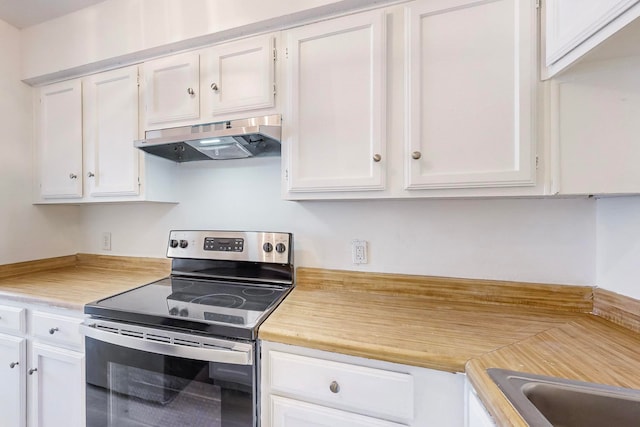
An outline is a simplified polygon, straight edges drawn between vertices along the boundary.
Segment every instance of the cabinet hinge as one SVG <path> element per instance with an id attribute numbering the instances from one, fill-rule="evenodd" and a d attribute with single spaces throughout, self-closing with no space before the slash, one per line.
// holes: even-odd
<path id="1" fill-rule="evenodd" d="M 139 188 L 141 185 L 141 183 L 139 175 L 137 179 L 138 184 Z"/>
<path id="2" fill-rule="evenodd" d="M 273 51 L 273 58 L 274 62 L 277 61 L 277 50 L 274 46 Z"/>
<path id="3" fill-rule="evenodd" d="M 285 48 L 285 59 L 288 59 L 288 48 Z"/>
<path id="4" fill-rule="evenodd" d="M 288 173 L 288 169 L 285 169 L 285 180 L 288 181 L 289 177 Z"/>
<path id="5" fill-rule="evenodd" d="M 274 82 L 273 87 L 273 95 L 275 96 L 277 91 L 276 90 L 276 85 Z"/>
<path id="6" fill-rule="evenodd" d="M 542 6 L 542 0 L 536 0 L 536 9 L 540 9 Z"/>
<path id="7" fill-rule="evenodd" d="M 140 77 L 138 74 L 137 79 L 137 86 L 140 87 Z"/>
<path id="8" fill-rule="evenodd" d="M 539 165 L 539 156 L 536 156 L 535 161 L 535 168 L 538 169 Z"/>

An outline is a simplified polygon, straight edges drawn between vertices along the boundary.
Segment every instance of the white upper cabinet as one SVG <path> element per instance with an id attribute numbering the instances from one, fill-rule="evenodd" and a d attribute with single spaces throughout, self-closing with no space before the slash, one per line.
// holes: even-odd
<path id="1" fill-rule="evenodd" d="M 189 121 L 198 120 L 200 116 L 200 90 L 199 77 L 200 55 L 196 53 L 188 53 L 164 58 L 144 63 L 145 101 L 145 119 L 147 128 L 174 126 Z"/>
<path id="2" fill-rule="evenodd" d="M 82 198 L 83 183 L 82 174 L 82 84 L 80 79 L 50 85 L 40 89 L 37 104 L 38 126 L 38 158 L 40 178 L 39 195 L 45 199 L 68 198 Z"/>
<path id="3" fill-rule="evenodd" d="M 544 77 L 550 77 L 565 69 L 599 45 L 604 41 L 640 16 L 640 0 L 544 0 L 545 43 L 545 64 Z M 630 41 L 637 45 L 637 38 Z"/>
<path id="4" fill-rule="evenodd" d="M 138 179 L 140 151 L 133 147 L 133 142 L 138 136 L 138 68 L 134 66 L 92 76 L 85 81 L 84 92 L 84 140 L 85 146 L 84 163 L 85 179 L 88 195 L 95 197 L 137 195 L 139 191 Z"/>
<path id="5" fill-rule="evenodd" d="M 296 28 L 287 33 L 287 60 L 286 72 L 288 96 L 288 111 L 285 122 L 286 146 L 283 162 L 285 170 L 286 191 L 290 193 L 321 192 L 338 192 L 360 190 L 383 190 L 385 183 L 386 146 L 385 79 L 386 59 L 385 12 L 373 11 Z"/>
<path id="6" fill-rule="evenodd" d="M 275 77 L 274 73 L 275 53 L 275 39 L 271 34 L 242 40 L 213 47 L 203 52 L 201 59 L 201 93 L 202 116 L 203 120 L 212 119 L 219 115 L 248 110 L 254 110 L 274 107 L 275 101 Z"/>
<path id="7" fill-rule="evenodd" d="M 39 107 L 37 112 L 38 134 L 37 149 L 39 164 L 35 198 L 36 203 L 83 203 L 139 201 L 174 202 L 170 171 L 176 164 L 163 159 L 146 156 L 133 146 L 133 141 L 139 138 L 138 67 L 132 66 L 90 76 L 82 80 L 74 80 L 46 86 L 39 90 Z"/>
<path id="8" fill-rule="evenodd" d="M 538 141 L 537 103 L 540 89 L 537 73 L 537 32 L 538 16 L 534 0 L 420 0 L 393 7 L 307 25 L 287 32 L 286 72 L 288 109 L 283 121 L 283 197 L 290 199 L 451 197 L 543 195 L 546 190 L 545 172 L 536 166 L 543 143 Z"/>
<path id="9" fill-rule="evenodd" d="M 534 127 L 536 70 L 535 53 L 535 14 L 530 1 L 497 0 L 489 2 L 474 0 L 415 1 L 406 7 L 406 110 L 405 188 L 412 189 L 524 186 L 535 184 L 535 150 Z"/>
<path id="10" fill-rule="evenodd" d="M 607 61 L 585 62 L 576 66 L 567 77 L 554 78 L 551 82 L 551 143 L 557 159 L 553 175 L 553 192 L 564 195 L 640 194 L 640 144 L 638 140 L 640 133 L 640 56 Z"/>
<path id="11" fill-rule="evenodd" d="M 145 130 L 204 123 L 243 118 L 254 115 L 262 115 L 273 114 L 275 103 L 275 36 L 270 34 L 217 45 L 198 51 L 180 54 L 143 63 L 144 121 Z"/>

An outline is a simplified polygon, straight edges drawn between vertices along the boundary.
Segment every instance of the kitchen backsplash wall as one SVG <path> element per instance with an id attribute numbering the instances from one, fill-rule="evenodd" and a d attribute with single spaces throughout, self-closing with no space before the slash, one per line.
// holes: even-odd
<path id="1" fill-rule="evenodd" d="M 572 284 L 593 284 L 595 280 L 595 201 L 587 199 L 544 199 L 332 201 L 296 202 L 280 200 L 280 158 L 256 158 L 246 160 L 184 164 L 179 167 L 175 178 L 181 191 L 179 205 L 106 205 L 82 207 L 81 222 L 83 236 L 80 252 L 159 257 L 165 256 L 168 231 L 174 228 L 289 231 L 295 234 L 295 263 L 300 266 L 460 277 L 467 277 Z M 369 263 L 361 266 L 351 264 L 351 239 L 363 239 L 369 241 Z M 101 251 L 101 232 L 112 232 L 112 252 Z"/>
<path id="2" fill-rule="evenodd" d="M 597 201 L 597 268 L 596 283 L 602 287 L 640 300 L 640 197 L 623 197 L 619 198 L 605 198 Z"/>
<path id="3" fill-rule="evenodd" d="M 31 88 L 20 81 L 20 34 L 18 30 L 0 20 L 0 127 L 3 131 L 0 135 L 0 222 L 0 264 L 71 254 L 75 253 L 79 234 L 79 209 L 73 206 L 59 207 L 37 207 L 32 205 L 32 128 L 32 105 Z"/>

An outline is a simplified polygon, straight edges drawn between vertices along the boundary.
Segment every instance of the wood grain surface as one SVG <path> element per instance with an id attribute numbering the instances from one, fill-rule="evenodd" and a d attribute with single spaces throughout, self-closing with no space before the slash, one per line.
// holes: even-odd
<path id="1" fill-rule="evenodd" d="M 591 312 L 593 305 L 593 288 L 588 286 L 573 286 L 456 278 L 348 271 L 310 268 L 298 268 L 296 281 L 298 285 L 308 288 L 374 293 L 389 295 L 413 295 L 431 299 L 450 300 L 453 294 L 456 301 L 467 301 L 477 303 L 504 304 L 555 309 L 566 311 Z"/>
<path id="2" fill-rule="evenodd" d="M 506 283 L 505 295 L 500 293 L 496 282 L 448 279 L 413 276 L 346 272 L 311 269 L 298 269 L 296 287 L 280 306 L 260 327 L 259 335 L 261 339 L 394 362 L 462 373 L 468 360 L 529 337 L 547 329 L 587 316 L 583 311 L 591 311 L 591 297 L 584 287 L 557 290 L 558 286 L 550 286 L 545 296 L 543 285 L 532 285 L 536 290 L 530 291 L 527 284 Z M 554 295 L 559 301 L 566 300 L 566 305 L 552 302 Z M 524 294 L 519 299 L 515 290 L 519 287 Z M 569 308 L 563 312 L 557 308 Z"/>
<path id="3" fill-rule="evenodd" d="M 0 265 L 0 279 L 9 277 L 35 273 L 41 271 L 45 271 L 65 267 L 72 267 L 76 265 L 77 259 L 75 255 L 66 256 L 23 262 L 10 264 Z"/>
<path id="4" fill-rule="evenodd" d="M 594 307 L 593 312 L 597 315 L 634 331 L 640 333 L 640 301 L 633 298 L 600 288 L 594 289 Z"/>
<path id="5" fill-rule="evenodd" d="M 50 263 L 56 268 L 41 270 L 42 263 L 34 262 L 35 269 L 29 273 L 28 263 L 21 263 L 18 269 L 6 267 L 7 271 L 22 271 L 20 275 L 13 274 L 0 279 L 0 297 L 24 302 L 41 303 L 82 311 L 85 304 L 168 276 L 171 266 L 163 259 L 79 255 L 72 257 L 74 262 L 69 265 L 68 257 L 52 259 Z"/>
<path id="6" fill-rule="evenodd" d="M 525 427 L 528 425 L 520 416 L 488 375 L 486 369 L 494 367 L 530 373 L 630 388 L 640 389 L 640 356 L 639 358 L 640 340 L 639 335 L 623 327 L 594 316 L 588 316 L 547 330 L 514 344 L 484 355 L 468 362 L 466 370 L 469 379 L 483 402 L 499 426 Z"/>

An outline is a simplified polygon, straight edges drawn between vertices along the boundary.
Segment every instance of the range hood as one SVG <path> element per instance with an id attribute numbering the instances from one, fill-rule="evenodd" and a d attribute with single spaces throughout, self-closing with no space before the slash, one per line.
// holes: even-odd
<path id="1" fill-rule="evenodd" d="M 273 115 L 253 118 L 155 130 L 145 132 L 145 139 L 135 141 L 134 146 L 150 154 L 165 158 L 177 162 L 185 162 L 203 160 L 214 160 L 237 159 L 258 156 L 280 155 L 281 123 L 281 115 Z"/>

